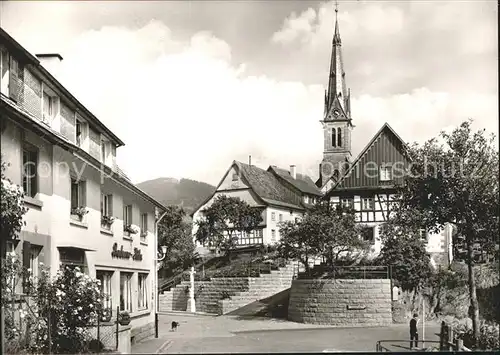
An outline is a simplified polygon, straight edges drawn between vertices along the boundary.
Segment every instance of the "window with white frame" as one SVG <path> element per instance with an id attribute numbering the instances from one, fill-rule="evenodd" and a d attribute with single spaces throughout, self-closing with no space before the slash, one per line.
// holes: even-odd
<path id="1" fill-rule="evenodd" d="M 86 206 L 86 186 L 85 181 L 80 181 L 73 177 L 71 177 L 71 213 L 74 214 L 76 213 L 78 209 Z"/>
<path id="2" fill-rule="evenodd" d="M 232 181 L 238 181 L 239 179 L 238 173 L 233 173 L 232 176 Z"/>
<path id="3" fill-rule="evenodd" d="M 103 296 L 102 301 L 102 305 L 104 309 L 113 309 L 112 304 L 112 281 L 113 271 L 101 270 L 96 270 L 96 277 L 100 282 L 100 290 Z"/>
<path id="4" fill-rule="evenodd" d="M 273 212 L 271 214 L 271 221 L 275 221 L 276 219 L 276 214 L 277 213 Z"/>
<path id="5" fill-rule="evenodd" d="M 363 198 L 362 201 L 362 210 L 366 211 L 370 211 L 374 209 L 374 199 L 372 198 Z"/>
<path id="6" fill-rule="evenodd" d="M 37 181 L 38 159 L 38 150 L 33 146 L 25 143 L 23 147 L 23 167 L 22 171 L 23 173 L 23 189 L 26 196 L 33 197 L 37 194 L 38 190 Z"/>
<path id="7" fill-rule="evenodd" d="M 143 213 L 142 215 L 141 213 L 141 227 L 140 225 L 141 231 L 141 239 L 144 240 L 147 234 L 148 226 L 148 215 L 147 213 Z"/>
<path id="8" fill-rule="evenodd" d="M 120 310 L 125 311 L 132 312 L 132 283 L 131 281 L 132 277 L 132 273 L 126 272 L 120 272 Z"/>
<path id="9" fill-rule="evenodd" d="M 283 216 L 280 212 L 279 217 L 279 222 L 283 222 Z"/>
<path id="10" fill-rule="evenodd" d="M 424 228 L 420 228 L 419 230 L 419 234 L 420 238 L 423 242 L 427 243 L 429 238 L 429 232 Z"/>
<path id="11" fill-rule="evenodd" d="M 108 217 L 112 216 L 112 195 L 110 194 L 101 193 L 101 208 L 100 206 L 102 216 L 108 216 Z"/>
<path id="12" fill-rule="evenodd" d="M 384 164 L 380 167 L 380 181 L 391 181 L 392 179 L 392 168 L 390 165 Z"/>
<path id="13" fill-rule="evenodd" d="M 352 199 L 350 198 L 345 198 L 341 199 L 341 201 L 342 207 L 347 208 L 353 208 L 353 206 L 354 204 Z"/>
<path id="14" fill-rule="evenodd" d="M 273 228 L 271 231 L 271 239 L 274 243 L 276 240 L 276 232 Z"/>
<path id="15" fill-rule="evenodd" d="M 124 226 L 126 227 L 131 225 L 132 223 L 132 205 L 125 205 L 123 211 Z"/>
<path id="16" fill-rule="evenodd" d="M 144 273 L 139 273 L 138 276 L 138 309 L 147 309 L 148 307 L 148 299 L 147 284 L 148 274 Z"/>

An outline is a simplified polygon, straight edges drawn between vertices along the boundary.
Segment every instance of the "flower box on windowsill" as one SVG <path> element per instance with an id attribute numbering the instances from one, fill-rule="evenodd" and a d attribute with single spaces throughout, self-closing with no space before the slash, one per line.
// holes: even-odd
<path id="1" fill-rule="evenodd" d="M 79 206 L 81 207 L 72 208 L 70 214 L 71 214 L 71 218 L 81 222 L 86 214 L 88 214 L 89 211 L 85 208 L 87 207 Z"/>
<path id="2" fill-rule="evenodd" d="M 111 230 L 111 227 L 114 221 L 114 217 L 110 216 L 102 215 L 101 218 L 101 227 L 104 229 Z"/>
<path id="3" fill-rule="evenodd" d="M 138 230 L 134 227 L 131 225 L 126 225 L 128 226 L 124 226 L 124 232 L 130 233 L 129 234 L 129 235 L 132 234 L 137 234 L 138 232 Z"/>

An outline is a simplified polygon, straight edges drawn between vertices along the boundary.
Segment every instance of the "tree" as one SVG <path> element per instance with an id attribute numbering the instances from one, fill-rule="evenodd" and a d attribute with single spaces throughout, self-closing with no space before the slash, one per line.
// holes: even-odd
<path id="1" fill-rule="evenodd" d="M 2 237 L 2 257 L 4 257 L 4 246 L 5 240 L 14 239 L 20 231 L 23 224 L 24 226 L 23 217 L 27 210 L 24 206 L 23 198 L 24 196 L 22 189 L 17 185 L 12 183 L 5 175 L 5 171 L 8 165 L 2 158 L 1 167 L 1 196 L 0 201 L 1 205 L 0 212 L 0 234 Z"/>
<path id="2" fill-rule="evenodd" d="M 13 184 L 5 175 L 5 171 L 8 165 L 4 160 L 2 155 L 0 173 L 1 171 L 0 210 L 0 255 L 2 263 L 2 271 L 6 271 L 5 267 L 10 263 L 5 258 L 6 241 L 16 238 L 21 229 L 24 224 L 23 217 L 27 210 L 24 206 L 23 198 L 24 196 L 22 189 L 17 185 Z M 4 295 L 2 291 L 2 307 L 1 334 L 3 340 L 5 338 Z M 4 343 L 2 340 L 2 352 L 4 352 Z M 3 285 L 4 278 L 2 278 L 2 287 Z M 9 331 L 13 329 L 8 329 Z"/>
<path id="3" fill-rule="evenodd" d="M 498 241 L 499 207 L 499 182 L 498 177 L 499 155 L 493 144 L 495 137 L 486 138 L 485 131 L 472 132 L 470 120 L 463 123 L 450 133 L 441 132 L 442 144 L 436 139 L 432 139 L 420 146 L 416 143 L 408 149 L 411 164 L 405 179 L 405 183 L 400 191 L 402 209 L 418 213 L 424 226 L 435 232 L 439 231 L 448 223 L 454 224 L 457 230 L 456 237 L 463 237 L 467 252 L 468 278 L 474 338 L 479 336 L 479 312 L 476 291 L 476 284 L 473 269 L 474 262 L 473 251 L 475 244 L 490 250 Z"/>
<path id="4" fill-rule="evenodd" d="M 321 203 L 316 205 L 310 210 L 307 211 L 302 219 L 295 222 L 289 221 L 283 222 L 280 226 L 280 250 L 285 256 L 298 259 L 304 266 L 307 273 L 309 270 L 309 261 L 311 257 L 323 256 L 326 260 L 327 266 L 332 266 L 339 261 L 340 257 L 346 254 L 366 251 L 369 245 L 360 238 L 360 230 L 355 219 L 355 215 L 353 210 L 340 207 L 335 208 L 331 208 L 328 203 Z"/>
<path id="5" fill-rule="evenodd" d="M 392 277 L 396 279 L 400 283 L 402 290 L 413 292 L 413 305 L 414 305 L 417 293 L 427 284 L 431 277 L 433 271 L 430 262 L 430 255 L 427 253 L 425 245 L 418 234 L 412 233 L 406 228 L 397 228 L 390 222 L 381 227 L 381 233 L 383 244 L 380 253 L 375 262 L 380 265 L 388 265 L 392 266 Z"/>
<path id="6" fill-rule="evenodd" d="M 218 249 L 224 250 L 229 257 L 231 249 L 235 246 L 236 238 L 236 233 L 249 233 L 255 230 L 263 220 L 262 217 L 262 209 L 253 207 L 239 198 L 235 197 L 228 197 L 224 195 L 219 195 L 211 205 L 203 210 L 201 219 L 196 222 L 197 228 L 195 237 L 199 243 L 208 243 Z"/>
<path id="7" fill-rule="evenodd" d="M 168 277 L 184 270 L 193 264 L 197 260 L 197 256 L 195 252 L 195 247 L 191 233 L 191 225 L 186 220 L 186 213 L 181 207 L 175 206 L 167 206 L 167 213 L 158 225 L 159 245 L 167 247 L 167 253 L 163 261 L 160 269 L 163 277 Z"/>

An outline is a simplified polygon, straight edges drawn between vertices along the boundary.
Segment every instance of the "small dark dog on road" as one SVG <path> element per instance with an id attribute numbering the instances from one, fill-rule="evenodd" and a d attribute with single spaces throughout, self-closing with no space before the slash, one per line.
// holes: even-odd
<path id="1" fill-rule="evenodd" d="M 172 321 L 171 324 L 171 331 L 176 331 L 177 329 L 180 325 L 180 323 L 175 321 Z"/>

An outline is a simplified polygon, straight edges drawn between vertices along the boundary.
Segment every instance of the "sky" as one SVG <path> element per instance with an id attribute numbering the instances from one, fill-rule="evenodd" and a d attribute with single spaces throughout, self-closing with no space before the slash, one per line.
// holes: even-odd
<path id="1" fill-rule="evenodd" d="M 119 165 L 135 183 L 161 177 L 187 178 L 217 184 L 234 159 L 247 163 L 250 154 L 253 164 L 265 169 L 270 165 L 285 167 L 295 164 L 298 171 L 316 179 L 323 152 L 322 120 L 324 91 L 327 85 L 334 23 L 334 3 L 314 1 L 141 1 L 77 1 L 73 2 L 51 1 L 9 1 L 0 3 L 0 25 L 31 53 L 60 53 L 64 59 L 53 73 L 75 96 L 126 144 L 117 151 Z M 386 121 L 407 142 L 423 142 L 472 118 L 475 128 L 498 134 L 498 75 L 497 2 L 489 0 L 451 1 L 340 1 L 338 14 L 347 87 L 351 88 L 353 125 L 352 150 L 354 159 Z"/>

